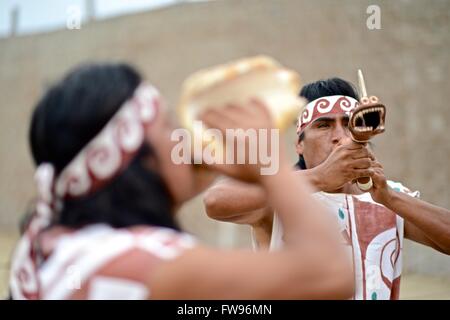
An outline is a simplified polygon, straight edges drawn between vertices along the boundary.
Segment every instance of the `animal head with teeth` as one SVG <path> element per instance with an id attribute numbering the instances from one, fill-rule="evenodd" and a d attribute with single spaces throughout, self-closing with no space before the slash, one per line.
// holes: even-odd
<path id="1" fill-rule="evenodd" d="M 363 97 L 357 107 L 352 112 L 350 118 L 348 127 L 352 135 L 353 140 L 357 142 L 366 142 L 376 135 L 385 131 L 385 119 L 386 109 L 384 105 L 380 103 L 376 96 L 371 96 L 369 97 Z"/>

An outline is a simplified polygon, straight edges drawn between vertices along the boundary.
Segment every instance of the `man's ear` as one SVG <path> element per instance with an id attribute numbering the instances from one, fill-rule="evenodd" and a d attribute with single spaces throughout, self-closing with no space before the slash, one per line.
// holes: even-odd
<path id="1" fill-rule="evenodd" d="M 296 151 L 298 155 L 303 155 L 304 147 L 304 140 L 300 141 L 300 139 L 297 139 L 296 146 Z"/>

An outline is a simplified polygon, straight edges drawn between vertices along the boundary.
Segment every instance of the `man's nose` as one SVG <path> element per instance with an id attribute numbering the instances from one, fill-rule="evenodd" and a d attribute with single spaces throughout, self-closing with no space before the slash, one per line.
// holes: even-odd
<path id="1" fill-rule="evenodd" d="M 332 135 L 333 133 L 332 140 L 333 144 L 340 144 L 342 141 L 343 140 L 349 137 L 349 133 L 346 127 L 343 126 L 339 124 L 340 125 L 336 125 L 334 129 Z"/>

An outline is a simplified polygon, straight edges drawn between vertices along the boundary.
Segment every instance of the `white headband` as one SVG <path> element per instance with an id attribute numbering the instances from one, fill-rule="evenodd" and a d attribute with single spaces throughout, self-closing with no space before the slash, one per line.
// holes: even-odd
<path id="1" fill-rule="evenodd" d="M 38 198 L 36 206 L 36 216 L 35 222 L 37 230 L 49 223 L 54 212 L 61 210 L 61 199 L 79 197 L 91 193 L 100 188 L 124 169 L 133 158 L 145 140 L 145 128 L 156 118 L 161 102 L 161 97 L 158 91 L 151 85 L 142 82 L 136 89 L 132 97 L 126 101 L 104 127 L 75 157 L 61 172 L 56 178 L 53 164 L 45 163 L 38 166 L 35 176 L 38 192 Z"/>
<path id="2" fill-rule="evenodd" d="M 298 119 L 297 126 L 297 134 L 301 133 L 307 125 L 311 123 L 316 119 L 321 116 L 328 114 L 348 114 L 358 106 L 359 102 L 355 99 L 348 96 L 338 95 L 332 96 L 327 96 L 319 98 L 308 103 L 303 110 L 300 115 Z"/>

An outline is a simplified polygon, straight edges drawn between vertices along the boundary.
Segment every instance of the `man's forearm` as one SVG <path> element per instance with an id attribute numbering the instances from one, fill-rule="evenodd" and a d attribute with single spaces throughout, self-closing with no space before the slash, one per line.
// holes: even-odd
<path id="1" fill-rule="evenodd" d="M 204 196 L 204 200 L 207 210 L 213 212 L 219 212 L 225 216 L 249 212 L 267 207 L 267 195 L 261 186 L 254 184 L 250 184 L 230 179 L 221 181 L 207 190 Z M 301 176 L 303 180 L 308 182 L 314 191 L 321 191 L 324 186 L 324 181 L 320 177 L 318 170 L 313 169 L 293 171 L 295 176 Z"/>
<path id="2" fill-rule="evenodd" d="M 391 197 L 384 205 L 417 227 L 431 240 L 442 249 L 443 252 L 450 254 L 450 211 L 446 209 L 433 205 L 421 200 L 399 192 L 391 191 Z"/>
<path id="3" fill-rule="evenodd" d="M 314 191 L 325 191 L 325 182 L 321 177 L 318 170 L 315 168 L 312 169 L 307 169 L 295 171 L 295 174 L 299 176 L 303 177 L 303 179 L 307 181 Z"/>
<path id="4" fill-rule="evenodd" d="M 258 213 L 268 207 L 267 198 L 267 194 L 261 186 L 254 184 L 250 184 L 229 179 L 219 182 L 207 190 L 203 198 L 207 214 L 212 218 L 223 221 L 248 224 L 256 220 L 262 216 Z M 292 174 L 308 182 L 311 187 L 310 190 L 317 191 L 323 190 L 325 183 L 321 178 L 319 170 L 314 169 L 292 171 Z"/>

